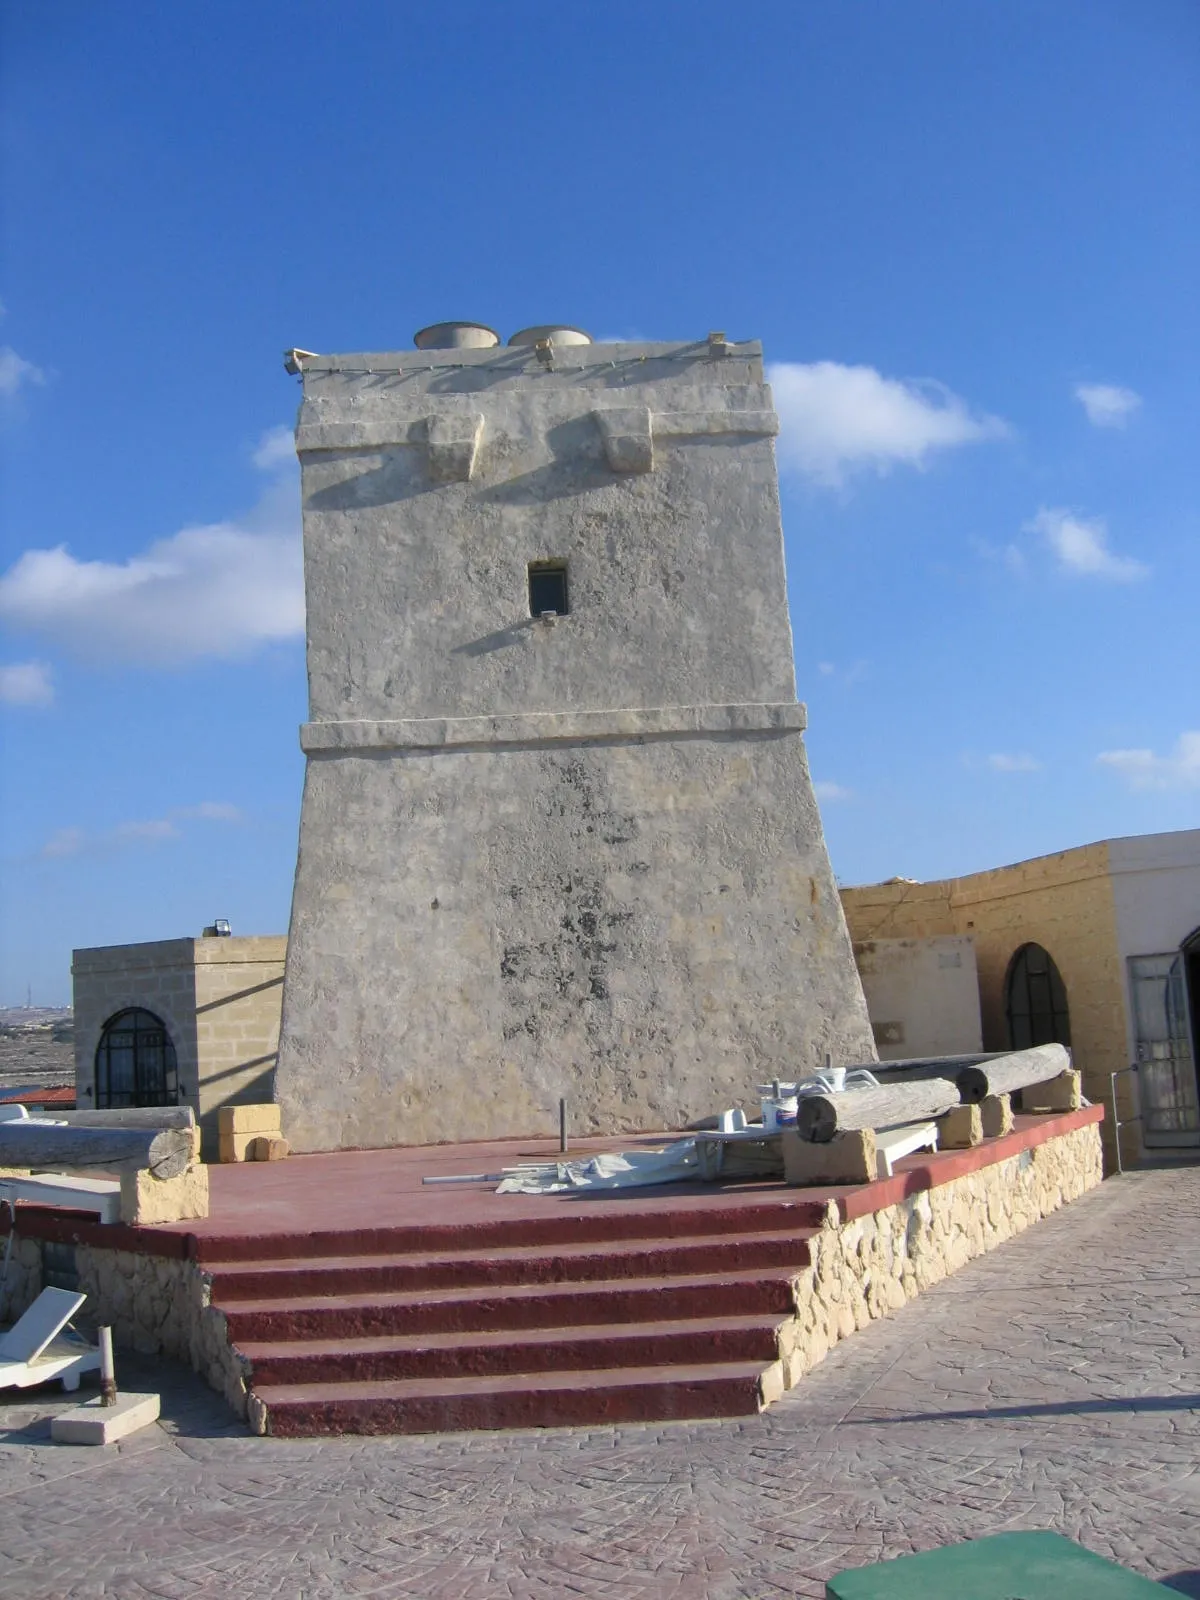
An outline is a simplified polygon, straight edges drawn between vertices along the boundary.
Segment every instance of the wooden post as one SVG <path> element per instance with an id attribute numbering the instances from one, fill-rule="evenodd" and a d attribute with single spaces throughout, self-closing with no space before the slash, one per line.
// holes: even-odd
<path id="1" fill-rule="evenodd" d="M 960 1103 L 959 1088 L 949 1079 L 926 1078 L 914 1081 L 882 1085 L 878 1088 L 856 1088 L 837 1093 L 801 1096 L 798 1105 L 797 1131 L 803 1140 L 826 1144 L 839 1132 L 886 1128 L 940 1117 Z"/>
<path id="2" fill-rule="evenodd" d="M 66 1168 L 96 1167 L 118 1172 L 146 1169 L 159 1179 L 179 1177 L 191 1160 L 192 1140 L 188 1129 L 83 1127 L 79 1126 L 48 1126 L 29 1121 L 0 1123 L 0 1167 L 14 1166 L 40 1170 Z"/>

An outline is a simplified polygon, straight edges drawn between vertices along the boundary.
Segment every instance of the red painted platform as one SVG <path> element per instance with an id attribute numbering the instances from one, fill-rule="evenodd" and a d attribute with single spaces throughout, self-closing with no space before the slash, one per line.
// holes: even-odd
<path id="1" fill-rule="evenodd" d="M 423 1185 L 425 1175 L 495 1172 L 522 1159 L 554 1157 L 556 1141 L 522 1141 L 294 1156 L 283 1162 L 211 1167 L 211 1214 L 205 1221 L 144 1227 L 102 1226 L 81 1214 L 20 1207 L 21 1234 L 197 1260 L 212 1276 L 212 1300 L 225 1314 L 230 1339 L 252 1366 L 252 1391 L 273 1434 L 431 1431 L 753 1413 L 763 1402 L 762 1377 L 776 1357 L 776 1329 L 793 1311 L 791 1280 L 809 1261 L 808 1244 L 832 1198 L 846 1220 L 877 1210 L 1102 1118 L 1101 1107 L 1059 1115 L 1018 1118 L 1013 1133 L 969 1150 L 909 1156 L 893 1178 L 866 1185 L 801 1190 L 766 1181 L 673 1185 L 614 1193 L 501 1197 L 492 1183 Z M 572 1155 L 662 1141 L 659 1135 L 578 1141 Z"/>

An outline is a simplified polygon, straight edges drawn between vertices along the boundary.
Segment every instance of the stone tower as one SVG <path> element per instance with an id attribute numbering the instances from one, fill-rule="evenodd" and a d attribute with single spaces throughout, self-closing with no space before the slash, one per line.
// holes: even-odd
<path id="1" fill-rule="evenodd" d="M 291 358 L 304 383 L 296 440 L 302 471 L 311 720 L 301 732 L 307 763 L 276 1085 L 288 1137 L 301 1150 L 552 1132 L 562 1094 L 576 1132 L 671 1128 L 752 1097 L 757 1082 L 802 1074 L 825 1060 L 873 1060 L 871 1033 L 808 773 L 795 686 L 773 442 L 777 422 L 757 343 L 594 344 L 573 329 L 532 329 L 501 348 L 489 329 L 457 323 L 423 331 L 414 352 Z"/>

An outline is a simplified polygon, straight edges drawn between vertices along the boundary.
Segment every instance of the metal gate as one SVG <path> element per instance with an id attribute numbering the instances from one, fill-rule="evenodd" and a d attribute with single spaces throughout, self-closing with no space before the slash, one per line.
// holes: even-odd
<path id="1" fill-rule="evenodd" d="M 1145 1145 L 1155 1147 L 1200 1145 L 1200 1099 L 1193 1055 L 1183 952 L 1129 957 L 1129 975 L 1133 1005 L 1140 1106 Z"/>

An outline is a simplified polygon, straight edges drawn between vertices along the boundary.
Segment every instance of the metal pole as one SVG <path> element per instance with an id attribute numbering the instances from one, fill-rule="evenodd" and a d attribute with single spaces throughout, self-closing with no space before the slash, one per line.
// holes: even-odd
<path id="1" fill-rule="evenodd" d="M 564 1154 L 568 1152 L 567 1107 L 566 1097 L 561 1097 L 559 1101 L 559 1127 L 560 1153 Z"/>
<path id="2" fill-rule="evenodd" d="M 116 1405 L 117 1398 L 111 1329 L 109 1325 L 103 1325 L 98 1328 L 101 1363 L 101 1406 L 106 1407 Z"/>
<path id="3" fill-rule="evenodd" d="M 1110 1075 L 1110 1087 L 1117 1174 L 1122 1176 L 1123 1170 L 1121 1144 L 1121 1123 L 1119 1117 L 1117 1099 L 1117 1082 L 1118 1072 L 1114 1071 Z"/>

